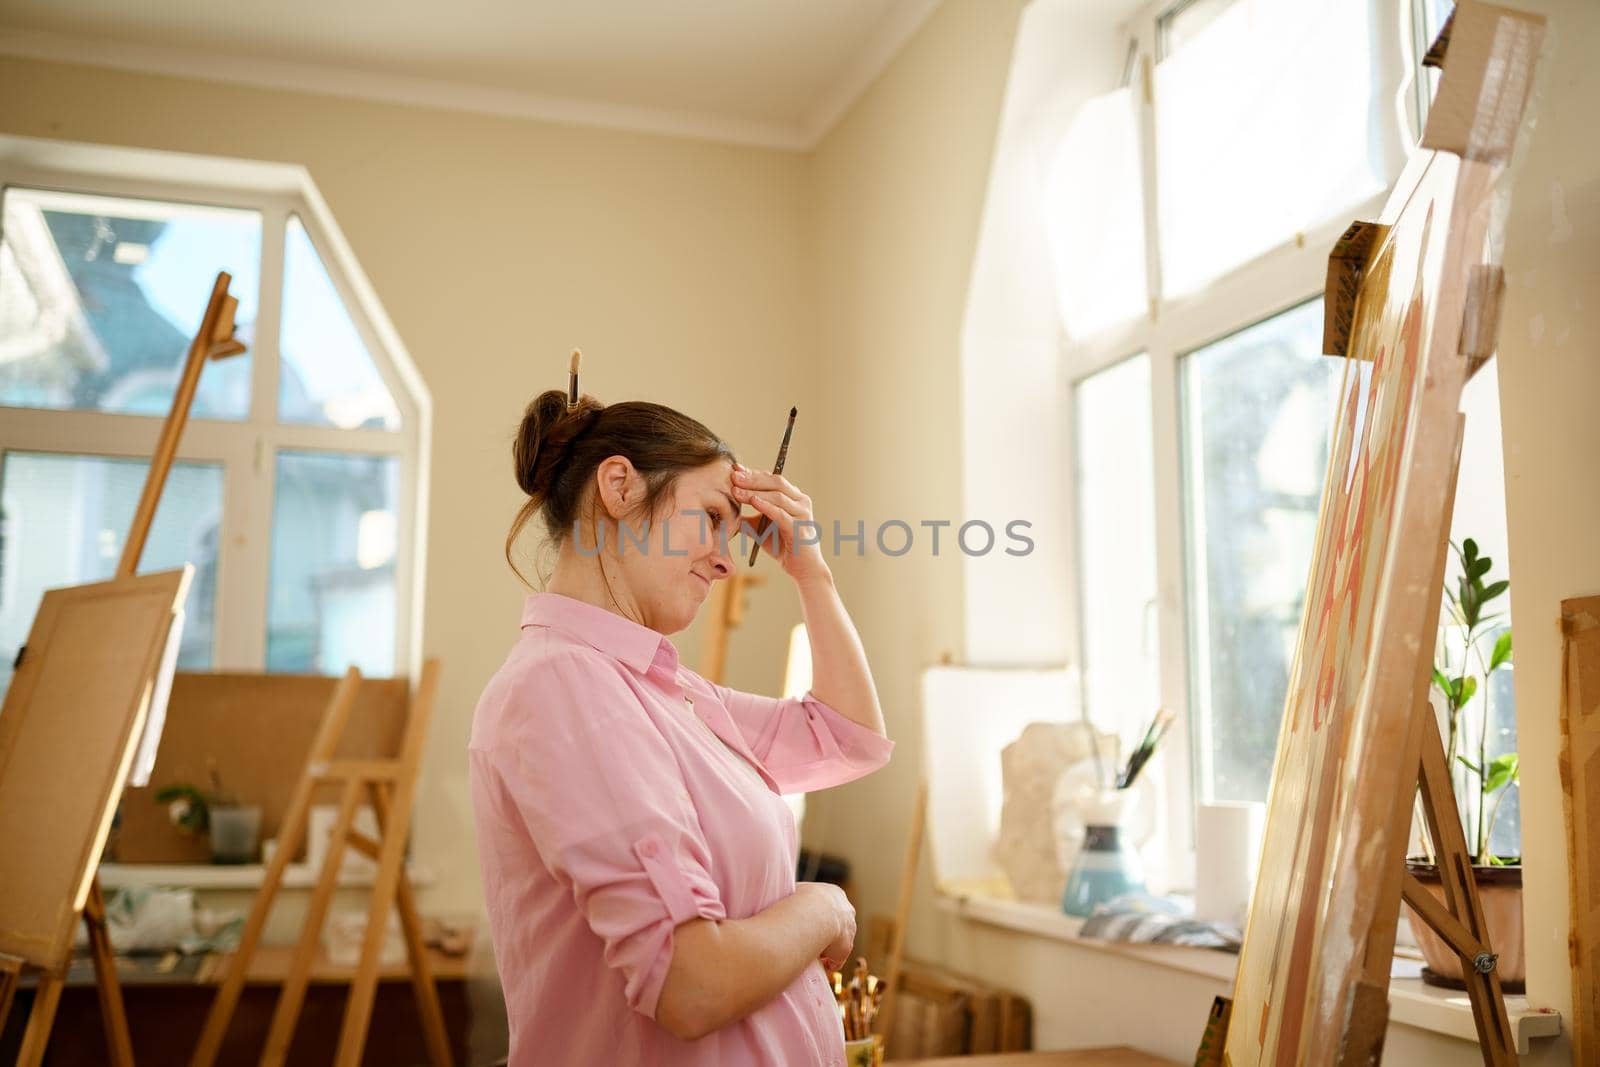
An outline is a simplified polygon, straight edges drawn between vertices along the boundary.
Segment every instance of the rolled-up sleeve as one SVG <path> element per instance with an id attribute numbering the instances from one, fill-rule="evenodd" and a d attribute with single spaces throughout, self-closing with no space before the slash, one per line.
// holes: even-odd
<path id="1" fill-rule="evenodd" d="M 603 661 L 577 656 L 541 663 L 537 677 L 524 678 L 511 695 L 517 726 L 487 753 L 508 797 L 551 873 L 569 883 L 578 909 L 604 945 L 604 961 L 623 975 L 627 1002 L 633 1009 L 653 1019 L 671 959 L 675 926 L 694 918 L 725 919 L 726 911 L 710 871 L 709 851 L 675 757 L 617 668 Z"/>
<path id="2" fill-rule="evenodd" d="M 712 685 L 753 752 L 784 793 L 809 792 L 850 782 L 883 767 L 889 760 L 895 744 L 881 734 L 850 719 L 818 699 L 809 690 L 802 698 L 775 698 Z"/>

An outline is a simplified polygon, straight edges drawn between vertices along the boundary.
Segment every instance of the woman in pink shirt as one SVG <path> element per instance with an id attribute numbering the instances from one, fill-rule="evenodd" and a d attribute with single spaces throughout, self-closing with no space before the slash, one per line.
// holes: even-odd
<path id="1" fill-rule="evenodd" d="M 728 447 L 702 424 L 669 408 L 640 401 L 604 406 L 586 395 L 569 411 L 564 393 L 550 390 L 529 405 L 513 451 L 518 483 L 529 496 L 507 539 L 507 552 L 526 523 L 541 518 L 558 554 L 545 589 L 526 598 L 519 638 L 477 705 L 470 740 L 472 798 L 490 923 L 510 1022 L 511 1065 L 843 1065 L 843 1033 L 824 969 L 846 960 L 855 936 L 855 912 L 837 886 L 796 882 L 797 834 L 783 795 L 837 786 L 883 767 L 892 753 L 865 654 L 816 543 L 809 498 L 783 477 L 741 467 Z M 668 636 L 690 626 L 715 581 L 732 574 L 743 504 L 778 530 L 765 544 L 795 586 L 811 644 L 815 685 L 802 699 L 775 699 L 716 686 L 682 665 Z"/>

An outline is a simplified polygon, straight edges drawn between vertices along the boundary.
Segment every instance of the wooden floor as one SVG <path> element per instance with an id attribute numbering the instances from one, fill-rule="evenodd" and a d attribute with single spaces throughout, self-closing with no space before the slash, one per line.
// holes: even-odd
<path id="1" fill-rule="evenodd" d="M 1124 1047 L 1076 1050 L 1011 1053 L 889 1062 L 906 1067 L 1178 1067 L 1176 1062 Z"/>

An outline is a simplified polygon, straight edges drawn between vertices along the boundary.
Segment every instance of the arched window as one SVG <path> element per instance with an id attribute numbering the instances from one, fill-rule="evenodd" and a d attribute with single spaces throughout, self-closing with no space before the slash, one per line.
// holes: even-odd
<path id="1" fill-rule="evenodd" d="M 183 668 L 336 673 L 353 663 L 373 676 L 404 673 L 414 657 L 421 593 L 417 519 L 425 491 L 426 392 L 303 169 L 0 138 L 0 691 L 45 588 L 106 578 L 116 566 L 160 426 L 217 270 L 229 270 L 247 354 L 207 365 L 140 567 L 147 571 L 191 562 L 196 566 L 180 663 Z"/>

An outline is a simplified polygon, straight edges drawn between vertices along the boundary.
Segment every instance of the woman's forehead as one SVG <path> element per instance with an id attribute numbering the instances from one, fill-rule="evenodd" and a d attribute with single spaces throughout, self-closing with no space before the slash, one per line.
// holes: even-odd
<path id="1" fill-rule="evenodd" d="M 728 461 L 719 460 L 686 473 L 680 483 L 693 490 L 719 492 L 731 485 L 732 466 Z"/>

